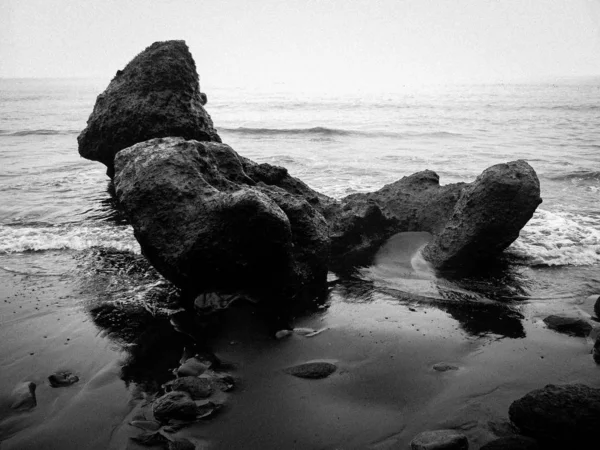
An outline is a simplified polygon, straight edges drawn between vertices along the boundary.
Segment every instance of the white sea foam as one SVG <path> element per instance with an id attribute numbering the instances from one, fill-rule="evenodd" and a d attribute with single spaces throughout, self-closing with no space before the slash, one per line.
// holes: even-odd
<path id="1" fill-rule="evenodd" d="M 562 265 L 590 265 L 600 263 L 600 229 L 595 218 L 563 212 L 552 212 L 538 209 L 530 221 L 522 230 L 519 238 L 510 248 L 511 252 L 526 259 L 529 264 L 557 266 Z"/>
<path id="2" fill-rule="evenodd" d="M 6 226 L 0 225 L 0 253 L 15 253 L 29 251 L 59 250 L 64 249 L 83 250 L 95 247 L 106 247 L 121 250 L 128 250 L 140 254 L 140 247 L 133 235 L 131 227 L 119 227 L 107 225 L 89 226 L 79 225 L 33 226 Z"/>

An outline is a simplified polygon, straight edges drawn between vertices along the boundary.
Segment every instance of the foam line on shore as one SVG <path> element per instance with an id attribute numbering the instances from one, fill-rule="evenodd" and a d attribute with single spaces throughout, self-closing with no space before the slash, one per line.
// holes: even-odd
<path id="1" fill-rule="evenodd" d="M 573 265 L 591 265 L 600 263 L 600 230 L 597 226 L 594 218 L 590 217 L 563 212 L 552 212 L 538 209 L 533 217 L 521 232 L 519 239 L 512 244 L 509 251 L 524 259 L 528 265 L 543 265 L 550 266 Z"/>
<path id="2" fill-rule="evenodd" d="M 72 225 L 73 224 L 62 226 L 47 226 L 37 227 L 23 226 L 19 227 L 13 226 L 0 226 L 0 254 L 34 251 L 59 250 L 67 249 L 74 250 L 83 250 L 95 247 L 105 247 L 120 250 L 127 250 L 140 254 L 140 248 L 133 235 L 133 230 L 129 227 Z"/>

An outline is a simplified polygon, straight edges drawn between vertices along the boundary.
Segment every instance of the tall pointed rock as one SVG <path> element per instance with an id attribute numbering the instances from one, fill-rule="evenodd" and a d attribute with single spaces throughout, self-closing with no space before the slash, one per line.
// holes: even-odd
<path id="1" fill-rule="evenodd" d="M 84 158 L 101 162 L 107 166 L 107 174 L 112 178 L 114 174 L 114 156 L 121 150 L 140 142 L 155 138 L 174 136 L 191 140 L 221 142 L 210 117 L 203 106 L 206 102 L 206 96 L 200 91 L 199 80 L 195 63 L 185 41 L 174 40 L 154 43 L 130 61 L 123 70 L 118 71 L 105 91 L 97 97 L 95 107 L 87 122 L 87 126 L 78 137 L 79 153 Z"/>

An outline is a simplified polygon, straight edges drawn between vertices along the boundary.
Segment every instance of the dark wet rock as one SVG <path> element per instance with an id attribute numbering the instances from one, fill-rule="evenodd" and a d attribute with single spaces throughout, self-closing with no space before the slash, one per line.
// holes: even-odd
<path id="1" fill-rule="evenodd" d="M 116 173 L 115 180 L 116 193 L 133 226 L 136 237 L 145 255 L 159 272 L 176 285 L 191 293 L 243 291 L 248 294 L 273 298 L 290 297 L 303 286 L 313 284 L 325 286 L 329 251 L 328 226 L 324 218 L 305 198 L 318 202 L 320 196 L 298 180 L 292 179 L 286 172 L 271 175 L 268 170 L 242 158 L 227 145 L 209 142 L 187 141 L 181 138 L 154 139 L 120 151 L 115 160 Z M 300 193 L 306 197 L 295 197 L 276 185 L 268 185 L 263 180 L 279 184 Z"/>
<path id="2" fill-rule="evenodd" d="M 37 406 L 37 402 L 35 392 L 36 388 L 36 384 L 29 381 L 25 381 L 17 385 L 10 394 L 11 408 L 18 411 L 27 411 L 32 409 Z"/>
<path id="3" fill-rule="evenodd" d="M 52 387 L 62 387 L 69 386 L 79 381 L 79 377 L 68 371 L 59 371 L 49 376 L 48 379 Z"/>
<path id="4" fill-rule="evenodd" d="M 508 420 L 492 420 L 487 422 L 486 426 L 490 431 L 493 434 L 498 438 L 503 437 L 510 437 L 518 434 L 517 430 L 512 423 Z"/>
<path id="5" fill-rule="evenodd" d="M 424 231 L 434 234 L 433 240 L 424 250 L 424 255 L 437 269 L 456 268 L 496 258 L 514 240 L 539 203 L 539 183 L 533 170 L 524 160 L 491 166 L 471 184 L 462 183 L 440 186 L 438 175 L 431 171 L 423 171 L 390 184 L 375 192 L 354 194 L 338 201 L 314 191 L 282 167 L 256 163 L 239 155 L 220 140 L 204 107 L 207 98 L 200 90 L 194 61 L 183 41 L 155 42 L 118 72 L 105 92 L 99 96 L 87 127 L 78 138 L 80 155 L 104 163 L 115 180 L 115 194 L 133 227 L 144 254 L 159 272 L 197 302 L 200 310 L 227 307 L 239 293 L 274 300 L 317 297 L 326 291 L 326 277 L 329 268 L 367 263 L 382 243 L 397 232 Z"/>
<path id="6" fill-rule="evenodd" d="M 466 436 L 454 430 L 435 430 L 433 431 L 426 431 L 418 435 L 411 441 L 411 450 L 468 450 L 469 446 L 468 441 Z"/>
<path id="7" fill-rule="evenodd" d="M 203 399 L 209 397 L 213 391 L 213 384 L 209 379 L 196 377 L 197 376 L 187 376 L 182 378 L 178 378 L 165 384 L 165 389 L 171 391 L 183 391 L 189 393 L 193 400 Z"/>
<path id="8" fill-rule="evenodd" d="M 105 91 L 99 95 L 86 127 L 78 137 L 80 155 L 85 158 L 101 162 L 107 166 L 107 173 L 112 177 L 114 156 L 121 150 L 139 142 L 154 138 L 176 136 L 203 141 L 221 142 L 210 117 L 203 107 L 207 97 L 200 92 L 199 80 L 195 63 L 184 41 L 165 41 L 152 44 L 128 63 L 123 70 L 118 71 Z"/>
<path id="9" fill-rule="evenodd" d="M 322 379 L 327 377 L 334 373 L 337 369 L 336 365 L 329 362 L 318 361 L 301 364 L 284 369 L 285 373 L 301 378 L 312 379 Z"/>
<path id="10" fill-rule="evenodd" d="M 600 337 L 599 335 L 596 339 L 592 352 L 593 357 L 594 361 L 598 364 L 600 364 Z"/>
<path id="11" fill-rule="evenodd" d="M 212 366 L 212 362 L 202 358 L 197 357 L 193 357 L 188 359 L 176 369 L 177 376 L 182 377 L 186 377 L 190 376 L 194 377 L 198 376 L 202 374 Z"/>
<path id="12" fill-rule="evenodd" d="M 437 363 L 432 366 L 435 371 L 442 372 L 458 370 L 460 368 L 457 366 L 452 364 L 441 362 L 442 363 Z"/>
<path id="13" fill-rule="evenodd" d="M 462 183 L 440 186 L 439 177 L 434 171 L 426 170 L 403 178 L 375 192 L 353 194 L 342 199 L 339 211 L 333 218 L 331 238 L 333 259 L 343 264 L 367 262 L 385 241 L 396 233 L 408 231 L 425 231 L 433 234 L 440 233 L 449 219 L 465 185 Z"/>
<path id="14" fill-rule="evenodd" d="M 506 437 L 502 437 L 487 443 L 480 448 L 480 450 L 539 450 L 540 448 L 536 440 L 525 436 L 508 436 Z"/>
<path id="15" fill-rule="evenodd" d="M 547 327 L 557 332 L 580 337 L 586 337 L 591 332 L 593 328 L 591 324 L 585 320 L 577 317 L 573 317 L 558 315 L 552 315 L 547 317 L 543 320 Z"/>
<path id="16" fill-rule="evenodd" d="M 548 385 L 541 389 L 535 390 L 510 404 L 509 413 L 510 419 L 523 435 L 529 436 L 537 440 L 542 448 L 579 448 L 578 445 L 585 445 L 580 448 L 587 448 L 587 444 L 596 441 L 600 419 L 600 390 L 581 384 L 570 384 L 566 385 Z"/>
<path id="17" fill-rule="evenodd" d="M 159 446 L 164 448 L 168 443 L 169 439 L 161 433 L 157 431 L 158 432 L 145 432 L 138 435 L 130 438 L 133 441 L 144 446 L 153 447 Z"/>
<path id="18" fill-rule="evenodd" d="M 442 231 L 434 234 L 434 240 L 423 249 L 423 257 L 439 269 L 450 269 L 460 267 L 477 265 L 484 261 L 495 258 L 518 238 L 520 231 L 529 220 L 541 202 L 539 181 L 533 168 L 525 161 L 519 160 L 507 163 L 495 165 L 487 169 L 472 183 L 463 189 L 449 219 L 445 224 Z"/>
<path id="19" fill-rule="evenodd" d="M 196 404 L 189 393 L 185 392 L 176 391 L 170 392 L 155 400 L 152 406 L 153 413 L 156 419 L 161 422 L 167 422 L 172 419 L 183 420 L 195 420 L 198 414 L 198 408 Z"/>
<path id="20" fill-rule="evenodd" d="M 593 305 L 595 315 L 597 319 L 600 319 L 600 296 L 599 294 L 595 294 L 588 297 L 588 301 L 591 303 L 594 303 L 594 307 Z"/>
<path id="21" fill-rule="evenodd" d="M 115 194 L 133 227 L 144 254 L 158 271 L 192 298 L 200 299 L 198 309 L 226 308 L 238 293 L 275 300 L 316 297 L 325 292 L 328 267 L 366 263 L 384 241 L 396 233 L 408 231 L 425 231 L 434 234 L 433 242 L 425 248 L 424 255 L 437 269 L 459 267 L 495 257 L 516 239 L 520 230 L 540 202 L 538 180 L 532 168 L 524 160 L 489 167 L 474 183 L 439 186 L 439 176 L 431 171 L 423 171 L 400 180 L 372 193 L 354 194 L 337 201 L 315 191 L 280 167 L 256 163 L 239 155 L 221 141 L 203 107 L 207 99 L 200 89 L 194 61 L 183 41 L 155 42 L 118 72 L 104 93 L 99 96 L 86 128 L 78 138 L 80 155 L 104 163 L 115 180 Z"/>
<path id="22" fill-rule="evenodd" d="M 178 438 L 169 441 L 168 446 L 168 450 L 194 450 L 197 448 L 195 444 L 190 441 L 186 439 Z"/>
<path id="23" fill-rule="evenodd" d="M 352 195 L 337 202 L 313 191 L 282 168 L 252 162 L 240 156 L 227 145 L 210 142 L 187 141 L 182 138 L 166 138 L 147 141 L 120 151 L 115 160 L 115 191 L 134 228 L 135 235 L 144 253 L 158 271 L 177 286 L 195 295 L 200 309 L 225 308 L 242 292 L 252 297 L 289 298 L 308 287 L 325 288 L 329 262 L 355 263 L 373 254 L 381 244 L 393 234 L 404 231 L 423 230 L 435 234 L 433 244 L 438 250 L 428 250 L 436 265 L 443 266 L 496 256 L 512 242 L 539 202 L 539 187 L 533 170 L 523 161 L 491 167 L 471 185 L 458 184 L 441 187 L 436 173 L 426 171 L 404 178 L 373 193 Z M 491 208 L 514 208 L 510 220 L 485 209 L 486 203 Z M 449 230 L 465 225 L 470 240 L 448 234 Z M 453 244 L 448 249 L 441 241 Z"/>
<path id="24" fill-rule="evenodd" d="M 213 370 L 208 370 L 204 373 L 199 378 L 208 380 L 211 384 L 211 386 L 223 392 L 227 392 L 232 390 L 235 386 L 236 382 L 234 378 L 230 375 L 226 373 L 211 371 Z"/>

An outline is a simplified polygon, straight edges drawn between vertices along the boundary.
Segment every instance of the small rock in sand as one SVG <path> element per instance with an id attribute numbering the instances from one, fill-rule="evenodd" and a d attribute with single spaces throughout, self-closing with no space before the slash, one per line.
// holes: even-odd
<path id="1" fill-rule="evenodd" d="M 454 430 L 435 430 L 421 433 L 414 438 L 411 443 L 411 450 L 468 450 L 469 446 L 468 441 L 466 436 Z"/>
<path id="2" fill-rule="evenodd" d="M 27 381 L 19 383 L 12 392 L 10 397 L 12 402 L 11 407 L 12 409 L 20 411 L 25 411 L 33 409 L 37 404 L 35 393 L 36 385 L 35 383 Z"/>
<path id="3" fill-rule="evenodd" d="M 194 420 L 198 414 L 198 409 L 196 404 L 189 393 L 185 392 L 175 391 L 166 394 L 159 398 L 153 403 L 152 408 L 155 418 L 161 422 L 167 422 L 171 419 L 186 420 Z"/>
<path id="4" fill-rule="evenodd" d="M 552 315 L 547 317 L 542 321 L 551 329 L 558 332 L 580 337 L 586 337 L 592 330 L 592 325 L 585 320 L 577 317 L 571 317 L 559 315 Z"/>
<path id="5" fill-rule="evenodd" d="M 480 450 L 539 450 L 540 448 L 536 440 L 523 436 L 518 435 L 514 436 L 510 436 L 499 438 L 488 443 L 482 446 Z"/>
<path id="6" fill-rule="evenodd" d="M 436 371 L 440 372 L 444 372 L 454 370 L 458 370 L 459 368 L 458 366 L 451 364 L 442 362 L 433 365 L 433 369 Z"/>
<path id="7" fill-rule="evenodd" d="M 164 385 L 165 389 L 169 391 L 181 391 L 189 393 L 194 400 L 207 398 L 212 394 L 213 390 L 211 380 L 204 378 L 200 378 L 192 376 L 187 376 L 182 378 L 178 378 L 169 382 Z"/>
<path id="8" fill-rule="evenodd" d="M 62 387 L 69 386 L 79 381 L 79 377 L 68 371 L 61 371 L 53 374 L 48 377 L 49 382 L 52 387 Z"/>
<path id="9" fill-rule="evenodd" d="M 330 362 L 318 361 L 301 364 L 284 369 L 285 373 L 301 378 L 312 379 L 322 379 L 327 377 L 336 371 L 337 367 Z"/>
<path id="10" fill-rule="evenodd" d="M 209 361 L 195 357 L 193 357 L 186 360 L 176 371 L 176 375 L 180 377 L 193 376 L 199 376 L 211 367 L 212 363 Z"/>

